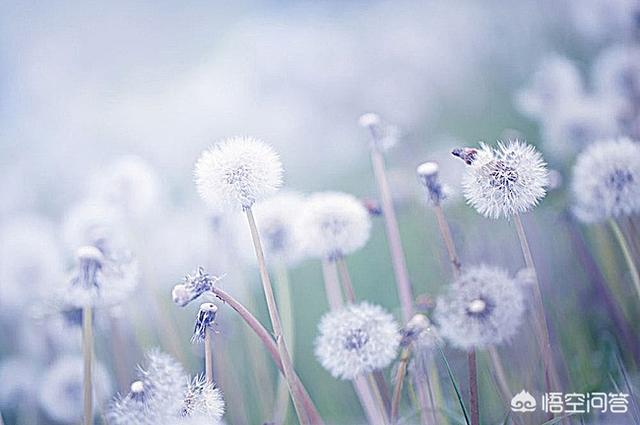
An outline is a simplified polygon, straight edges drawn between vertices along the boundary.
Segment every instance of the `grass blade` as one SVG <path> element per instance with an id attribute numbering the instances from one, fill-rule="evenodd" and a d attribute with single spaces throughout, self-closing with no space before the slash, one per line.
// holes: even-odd
<path id="1" fill-rule="evenodd" d="M 466 410 L 460 391 L 449 364 L 444 353 L 442 349 L 438 345 L 438 349 L 443 359 L 446 366 L 448 375 L 452 383 L 456 396 L 461 408 L 464 415 L 465 423 L 468 425 L 470 425 L 470 422 L 467 410 Z"/>

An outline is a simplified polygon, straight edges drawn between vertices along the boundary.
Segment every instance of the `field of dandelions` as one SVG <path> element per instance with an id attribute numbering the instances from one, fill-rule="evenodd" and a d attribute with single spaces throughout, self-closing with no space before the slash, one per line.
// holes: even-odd
<path id="1" fill-rule="evenodd" d="M 289 424 L 462 425 L 640 424 L 640 4 L 635 0 L 491 1 L 403 2 L 295 4 L 145 4 L 109 3 L 102 7 L 70 1 L 55 5 L 0 4 L 0 337 L 0 425 L 58 424 L 113 425 Z M 556 410 L 543 405 L 555 393 Z"/>

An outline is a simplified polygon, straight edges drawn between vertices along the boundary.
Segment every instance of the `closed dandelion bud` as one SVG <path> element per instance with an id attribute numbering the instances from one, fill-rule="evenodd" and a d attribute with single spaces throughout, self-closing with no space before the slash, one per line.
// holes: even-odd
<path id="1" fill-rule="evenodd" d="M 640 213 L 640 144 L 625 138 L 616 140 L 608 140 L 592 144 L 580 154 L 573 169 L 572 191 L 575 201 L 574 211 L 579 219 L 588 222 L 594 222 Z"/>
<path id="2" fill-rule="evenodd" d="M 417 167 L 417 174 L 426 191 L 429 202 L 432 205 L 438 205 L 445 199 L 445 195 L 442 184 L 440 182 L 438 176 L 439 167 L 437 163 L 432 161 L 428 161 L 423 163 Z"/>
<path id="3" fill-rule="evenodd" d="M 393 361 L 396 356 L 401 337 L 396 323 L 392 316 L 379 306 L 364 302 L 358 304 L 350 305 L 342 309 L 325 313 L 319 325 L 319 335 L 315 342 L 315 353 L 322 366 L 330 372 L 335 378 L 344 379 L 353 379 L 361 374 L 386 367 Z"/>
<path id="4" fill-rule="evenodd" d="M 372 138 L 372 147 L 384 152 L 393 148 L 401 137 L 401 131 L 397 126 L 384 122 L 377 113 L 365 113 L 358 120 L 360 126 L 370 130 Z"/>
<path id="5" fill-rule="evenodd" d="M 270 146 L 260 140 L 249 137 L 236 137 L 224 140 L 208 150 L 204 151 L 196 163 L 194 173 L 198 191 L 203 200 L 212 208 L 217 210 L 221 206 L 232 207 L 251 208 L 256 201 L 264 198 L 275 192 L 282 184 L 283 169 L 279 156 Z"/>
<path id="6" fill-rule="evenodd" d="M 522 289 L 522 285 L 512 278 L 502 269 L 482 265 L 467 269 L 462 274 L 449 288 L 446 294 L 438 300 L 435 311 L 435 317 L 439 325 L 440 333 L 454 346 L 461 349 L 481 349 L 502 343 L 514 336 L 521 324 L 525 307 Z"/>
<path id="7" fill-rule="evenodd" d="M 200 307 L 197 317 L 194 329 L 194 333 L 191 339 L 192 342 L 203 342 L 205 338 L 206 329 L 213 327 L 216 315 L 218 309 L 216 305 L 212 303 L 203 303 Z"/>
<path id="8" fill-rule="evenodd" d="M 337 192 L 322 192 L 311 195 L 305 204 L 300 216 L 298 223 L 300 227 L 300 234 L 304 236 L 305 245 L 309 255 L 319 258 L 327 258 L 332 259 L 353 253 L 364 246 L 368 241 L 370 234 L 371 223 L 368 211 L 358 199 L 348 194 Z"/>
<path id="9" fill-rule="evenodd" d="M 534 147 L 517 141 L 511 141 L 506 144 L 499 143 L 496 150 L 482 143 L 480 150 L 466 148 L 453 150 L 453 155 L 462 158 L 469 166 L 463 180 L 464 195 L 468 203 L 484 216 L 496 219 L 503 217 L 508 218 L 516 214 L 526 212 L 535 206 L 546 194 L 545 188 L 548 184 L 548 173 L 544 162 L 541 156 Z"/>

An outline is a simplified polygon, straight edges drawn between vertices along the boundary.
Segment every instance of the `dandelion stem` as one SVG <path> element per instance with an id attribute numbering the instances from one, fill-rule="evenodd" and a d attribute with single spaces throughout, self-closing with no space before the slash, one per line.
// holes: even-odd
<path id="1" fill-rule="evenodd" d="M 469 386 L 470 388 L 470 413 L 471 425 L 479 425 L 479 414 L 478 391 L 477 372 L 476 351 L 472 349 L 468 353 Z"/>
<path id="2" fill-rule="evenodd" d="M 93 423 L 92 376 L 93 338 L 92 307 L 88 305 L 83 307 L 82 314 L 82 328 L 83 350 L 83 425 L 90 425 Z"/>
<path id="3" fill-rule="evenodd" d="M 262 342 L 265 348 L 270 354 L 276 366 L 284 376 L 283 368 L 279 352 L 275 342 L 270 334 L 251 312 L 244 307 L 241 303 L 223 290 L 214 286 L 211 290 L 215 296 L 235 310 L 245 322 L 254 332 Z M 295 378 L 301 393 L 310 420 L 313 425 L 317 424 L 322 425 L 323 422 L 315 406 L 308 393 L 297 376 L 295 374 Z"/>
<path id="4" fill-rule="evenodd" d="M 292 298 L 287 267 L 283 262 L 279 262 L 276 266 L 276 288 L 277 300 L 280 304 L 283 314 L 284 337 L 290 347 L 294 347 L 294 322 Z M 287 390 L 286 381 L 280 376 L 277 387 L 277 398 L 274 417 L 274 423 L 279 424 L 284 423 L 287 416 L 287 412 L 289 404 L 289 395 Z M 291 357 L 295 358 L 292 352 Z"/>
<path id="5" fill-rule="evenodd" d="M 300 387 L 296 384 L 297 376 L 294 369 L 284 340 L 282 336 L 282 330 L 281 321 L 277 307 L 269 275 L 267 270 L 262 247 L 255 220 L 251 208 L 246 208 L 245 211 L 250 229 L 253 242 L 259 267 L 262 284 L 274 335 L 274 336 L 282 364 L 284 377 L 287 381 L 292 400 L 299 420 L 302 425 L 310 424 L 310 418 L 301 400 Z"/>
<path id="6" fill-rule="evenodd" d="M 212 330 L 210 326 L 206 326 L 205 331 L 205 337 L 204 341 L 205 351 L 205 367 L 206 379 L 208 383 L 213 383 L 213 364 L 212 341 Z"/>
<path id="7" fill-rule="evenodd" d="M 455 247 L 448 222 L 445 217 L 441 204 L 434 205 L 434 210 L 440 232 L 444 242 L 451 264 L 454 277 L 456 277 L 460 274 L 461 264 L 458 256 Z"/>
<path id="8" fill-rule="evenodd" d="M 345 297 L 349 303 L 355 303 L 355 293 L 347 266 L 344 258 L 345 257 L 341 256 L 336 259 L 336 263 L 342 285 L 344 291 Z"/>
<path id="9" fill-rule="evenodd" d="M 613 219 L 611 219 L 610 224 L 617 241 L 619 244 L 628 267 L 630 272 L 635 289 L 640 298 L 640 274 L 637 267 L 635 263 L 632 255 L 631 250 L 621 229 L 617 222 Z"/>
<path id="10" fill-rule="evenodd" d="M 327 300 L 331 310 L 335 310 L 341 307 L 343 302 L 341 289 L 335 262 L 328 259 L 322 259 L 322 267 L 324 282 L 324 284 Z"/>
<path id="11" fill-rule="evenodd" d="M 410 357 L 410 348 L 407 347 L 402 350 L 400 358 L 396 372 L 395 383 L 392 399 L 391 408 L 391 412 L 390 416 L 391 420 L 391 424 L 395 425 L 398 420 L 399 404 L 402 392 L 403 385 L 406 374 L 407 367 Z"/>
<path id="12" fill-rule="evenodd" d="M 546 391 L 550 392 L 554 390 L 554 385 L 559 385 L 558 373 L 553 360 L 548 324 L 546 318 L 540 285 L 535 266 L 526 234 L 519 214 L 514 214 L 514 221 L 520 243 L 526 266 L 532 271 L 535 277 L 534 294 L 534 299 L 536 304 L 537 320 L 537 327 L 539 335 L 539 341 L 542 347 L 545 379 Z"/>
<path id="13" fill-rule="evenodd" d="M 376 146 L 379 139 L 374 127 L 370 127 L 374 145 L 371 150 L 371 158 L 375 177 L 378 187 L 388 240 L 398 293 L 402 309 L 403 318 L 406 323 L 413 315 L 413 294 L 400 236 L 399 227 L 392 199 L 391 192 L 387 178 L 383 155 Z"/>

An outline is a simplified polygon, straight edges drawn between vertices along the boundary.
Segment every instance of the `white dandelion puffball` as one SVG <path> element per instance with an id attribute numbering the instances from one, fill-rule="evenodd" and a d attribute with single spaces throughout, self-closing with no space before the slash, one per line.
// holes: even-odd
<path id="1" fill-rule="evenodd" d="M 546 117 L 543 121 L 543 131 L 545 152 L 549 153 L 552 157 L 564 160 L 573 157 L 575 153 L 596 140 L 616 136 L 620 130 L 617 120 L 620 107 L 615 102 L 603 98 L 585 97 L 575 98 L 562 104 L 554 113 Z"/>
<path id="2" fill-rule="evenodd" d="M 315 257 L 331 259 L 353 253 L 364 246 L 370 237 L 371 222 L 368 211 L 357 198 L 349 194 L 338 192 L 321 192 L 312 195 L 308 198 L 301 212 L 298 223 L 308 254 Z"/>
<path id="3" fill-rule="evenodd" d="M 640 145 L 626 138 L 616 140 L 610 140 L 594 143 L 579 155 L 573 170 L 572 190 L 575 201 L 575 211 L 577 216 L 585 222 L 594 222 L 640 212 Z"/>
<path id="4" fill-rule="evenodd" d="M 95 246 L 105 253 L 114 250 L 120 249 L 127 244 L 127 238 L 124 230 L 126 226 L 124 225 L 122 212 L 116 207 L 108 204 L 101 200 L 90 199 L 77 204 L 65 213 L 63 224 L 63 238 L 68 248 L 75 250 L 82 246 L 89 245 Z"/>
<path id="5" fill-rule="evenodd" d="M 160 185 L 159 177 L 151 166 L 141 158 L 134 156 L 126 156 L 119 159 L 102 171 L 94 178 L 93 189 L 96 195 L 106 203 L 118 207 L 128 217 L 141 218 L 152 213 L 156 209 L 159 201 Z"/>
<path id="6" fill-rule="evenodd" d="M 446 295 L 438 299 L 435 311 L 435 318 L 439 325 L 440 333 L 454 346 L 461 349 L 484 348 L 506 342 L 515 335 L 522 322 L 525 308 L 522 286 L 517 280 L 510 277 L 507 272 L 499 268 L 481 265 L 467 269 L 449 288 Z"/>
<path id="7" fill-rule="evenodd" d="M 322 366 L 336 378 L 343 379 L 353 379 L 361 374 L 386 367 L 395 359 L 401 338 L 397 324 L 391 315 L 381 307 L 365 302 L 347 306 L 342 309 L 326 313 L 322 318 L 319 325 L 319 334 L 315 342 L 315 353 Z"/>
<path id="8" fill-rule="evenodd" d="M 615 45 L 604 50 L 597 59 L 593 67 L 592 76 L 595 81 L 596 89 L 605 96 L 617 96 L 633 100 L 637 100 L 640 96 L 640 47 L 631 45 Z"/>
<path id="9" fill-rule="evenodd" d="M 523 114 L 535 118 L 543 118 L 554 112 L 566 100 L 581 96 L 583 91 L 583 83 L 578 69 L 573 62 L 564 57 L 555 55 L 545 59 L 534 74 L 528 86 L 518 92 L 515 99 L 516 106 Z"/>
<path id="10" fill-rule="evenodd" d="M 11 356 L 3 359 L 0 363 L 0 381 L 3 385 L 0 385 L 0 407 L 12 409 L 24 402 L 31 400 L 35 393 L 37 388 L 37 382 L 36 378 L 38 375 L 39 369 L 28 359 L 22 356 Z"/>
<path id="11" fill-rule="evenodd" d="M 53 420 L 66 423 L 78 422 L 82 418 L 83 402 L 83 360 L 81 356 L 63 356 L 54 362 L 50 368 L 44 375 L 40 388 L 39 399 L 42 409 Z M 112 387 L 110 379 L 105 368 L 100 363 L 96 363 L 93 370 L 94 406 L 98 406 L 104 403 L 110 395 Z"/>
<path id="12" fill-rule="evenodd" d="M 204 201 L 213 209 L 219 209 L 221 205 L 228 207 L 239 206 L 245 209 L 251 207 L 257 200 L 262 199 L 273 193 L 281 186 L 283 177 L 283 168 L 278 154 L 267 144 L 257 139 L 249 137 L 236 137 L 227 139 L 204 151 L 196 163 L 194 172 L 198 192 Z"/>
<path id="13" fill-rule="evenodd" d="M 221 392 L 213 383 L 207 383 L 204 376 L 198 375 L 191 380 L 185 393 L 182 407 L 179 415 L 183 417 L 206 418 L 211 422 L 215 423 L 221 419 L 225 410 L 225 403 Z"/>
<path id="14" fill-rule="evenodd" d="M 297 225 L 305 200 L 303 196 L 294 192 L 282 192 L 257 203 L 254 208 L 254 213 L 267 262 L 274 260 L 290 265 L 294 265 L 304 259 L 305 254 L 303 241 L 299 233 L 302 228 Z M 245 222 L 238 222 L 238 247 L 244 259 L 249 263 L 255 263 L 255 254 L 251 240 L 250 232 Z"/>
<path id="15" fill-rule="evenodd" d="M 0 229 L 0 312 L 6 314 L 14 313 L 18 309 L 22 308 L 49 288 L 59 286 L 64 280 L 64 262 L 59 243 L 54 232 L 54 226 L 44 218 L 33 216 L 8 219 Z"/>
<path id="16" fill-rule="evenodd" d="M 536 205 L 546 194 L 545 188 L 548 184 L 548 171 L 540 153 L 536 151 L 534 147 L 518 141 L 510 141 L 506 144 L 499 143 L 497 150 L 481 143 L 481 148 L 468 168 L 463 179 L 463 187 L 464 195 L 468 203 L 484 216 L 496 219 L 503 217 L 510 217 L 516 214 L 526 212 Z"/>

